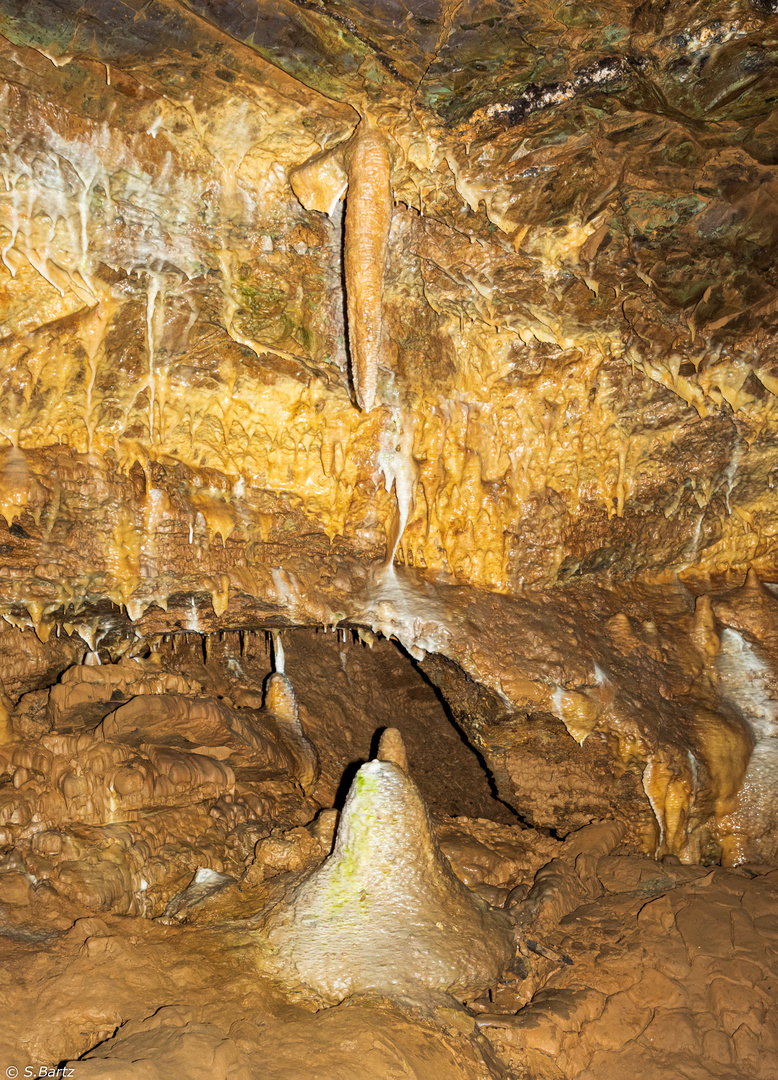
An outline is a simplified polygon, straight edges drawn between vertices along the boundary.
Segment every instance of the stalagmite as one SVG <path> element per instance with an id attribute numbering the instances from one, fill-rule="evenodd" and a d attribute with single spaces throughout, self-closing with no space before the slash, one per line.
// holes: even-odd
<path id="1" fill-rule="evenodd" d="M 261 932 L 271 951 L 261 955 L 286 983 L 301 982 L 327 1002 L 337 1002 L 353 994 L 373 991 L 398 998 L 417 998 L 426 991 L 441 991 L 464 997 L 494 982 L 511 961 L 515 949 L 510 917 L 490 908 L 456 879 L 438 846 L 427 811 L 416 785 L 395 759 L 405 756 L 398 732 L 381 740 L 386 755 L 391 741 L 394 761 L 375 759 L 359 768 L 341 815 L 333 851 L 327 860 L 268 914 Z"/>
<path id="2" fill-rule="evenodd" d="M 408 773 L 408 759 L 403 739 L 397 728 L 387 728 L 382 732 L 376 756 L 377 761 L 394 763 L 405 772 Z"/>
<path id="3" fill-rule="evenodd" d="M 776 907 L 778 894 L 778 327 L 775 0 L 673 4 L 384 3 L 0 1 L 0 973 L 2 1069 L 60 1072 L 51 1062 L 77 1061 L 76 1076 L 350 1080 L 638 1077 L 773 1080 L 778 1051 Z"/>
<path id="4" fill-rule="evenodd" d="M 275 723 L 296 763 L 295 775 L 305 793 L 311 792 L 319 775 L 319 758 L 315 747 L 305 733 L 300 718 L 298 704 L 289 678 L 284 673 L 277 671 L 270 674 L 266 680 L 263 713 Z"/>

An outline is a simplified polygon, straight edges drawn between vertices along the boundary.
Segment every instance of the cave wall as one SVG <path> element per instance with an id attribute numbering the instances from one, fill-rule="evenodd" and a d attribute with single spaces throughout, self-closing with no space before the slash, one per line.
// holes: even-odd
<path id="1" fill-rule="evenodd" d="M 692 860 L 774 858 L 773 757 L 775 695 L 772 582 L 777 580 L 774 444 L 774 13 L 756 5 L 428 5 L 401 14 L 390 5 L 198 4 L 37 4 L 0 6 L 4 191 L 0 189 L 0 455 L 2 677 L 9 700 L 48 685 L 86 652 L 114 661 L 160 635 L 299 626 L 348 627 L 396 638 L 420 661 L 491 768 L 502 798 L 533 824 L 565 832 L 593 815 L 625 814 L 632 843 Z M 306 210 L 294 183 L 304 166 L 327 184 L 360 122 L 380 132 L 391 161 L 392 212 L 378 314 L 382 323 L 375 409 L 359 410 L 343 283 L 344 203 Z"/>

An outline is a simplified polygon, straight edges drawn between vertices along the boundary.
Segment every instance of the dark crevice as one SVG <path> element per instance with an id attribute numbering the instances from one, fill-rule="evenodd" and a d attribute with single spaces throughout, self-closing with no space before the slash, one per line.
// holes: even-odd
<path id="1" fill-rule="evenodd" d="M 457 719 L 452 710 L 449 703 L 440 687 L 433 680 L 423 666 L 408 653 L 398 644 L 398 649 L 407 659 L 427 685 L 431 688 L 447 719 L 459 737 L 461 741 L 477 759 L 487 778 L 491 795 L 494 801 L 507 811 L 517 822 L 525 824 L 516 810 L 500 796 L 495 777 L 478 746 L 469 737 L 467 731 Z M 463 671 L 462 678 L 468 678 Z"/>

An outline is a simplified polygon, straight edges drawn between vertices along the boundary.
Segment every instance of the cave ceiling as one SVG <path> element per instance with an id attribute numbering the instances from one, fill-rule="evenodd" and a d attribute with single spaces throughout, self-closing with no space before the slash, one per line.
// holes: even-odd
<path id="1" fill-rule="evenodd" d="M 740 649 L 775 650 L 770 582 L 777 581 L 776 318 L 778 21 L 769 3 L 296 2 L 0 2 L 0 298 L 2 586 L 7 691 L 18 696 L 101 644 L 116 660 L 138 637 L 242 627 L 347 626 L 396 637 L 446 685 L 446 657 L 489 689 L 468 720 L 496 772 L 514 777 L 544 715 L 589 771 L 602 775 L 597 813 L 607 809 L 606 758 L 644 777 L 634 798 L 648 798 L 662 833 L 687 855 L 686 825 L 715 816 L 737 859 L 747 825 L 723 826 L 759 735 L 736 699 L 749 676 Z M 374 408 L 355 365 L 348 254 L 385 229 L 386 265 L 365 294 L 380 327 Z M 390 211 L 371 210 L 369 170 L 351 148 L 366 129 L 380 142 L 391 189 Z M 8 635 L 21 627 L 37 635 L 22 664 Z M 523 718 L 504 737 L 493 734 L 508 714 Z M 760 694 L 772 701 L 772 676 L 761 675 Z M 601 754 L 587 736 L 603 732 Z"/>
<path id="2" fill-rule="evenodd" d="M 773 566 L 775 519 L 770 501 L 773 392 L 774 260 L 774 18 L 751 5 L 419 5 L 276 4 L 57 4 L 5 5 L 4 94 L 4 437 L 24 451 L 66 443 L 78 451 L 173 460 L 292 493 L 330 538 L 370 526 L 378 444 L 392 442 L 391 423 L 412 443 L 416 489 L 400 557 L 477 585 L 504 590 L 607 570 L 629 576 L 669 569 L 714 572 Z M 381 364 L 378 418 L 351 409 L 340 272 L 341 231 L 337 216 L 302 210 L 289 184 L 290 171 L 351 135 L 361 115 L 369 117 L 389 141 L 395 206 L 383 300 L 387 339 Z M 267 449 L 281 432 L 294 447 L 293 481 L 284 454 Z M 472 555 L 468 521 L 479 527 L 480 558 Z"/>

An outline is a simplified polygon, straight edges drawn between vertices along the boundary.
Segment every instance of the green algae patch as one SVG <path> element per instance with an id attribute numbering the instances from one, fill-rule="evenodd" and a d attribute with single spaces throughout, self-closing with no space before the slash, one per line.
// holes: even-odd
<path id="1" fill-rule="evenodd" d="M 352 790 L 354 794 L 354 811 L 353 818 L 349 823 L 348 836 L 345 842 L 342 855 L 334 869 L 330 883 L 328 898 L 333 910 L 341 909 L 358 895 L 360 905 L 364 906 L 367 902 L 369 894 L 362 888 L 357 895 L 355 888 L 359 875 L 360 866 L 369 853 L 369 847 L 371 840 L 371 827 L 375 822 L 376 815 L 371 803 L 379 795 L 379 784 L 377 778 L 366 776 L 361 769 L 355 778 Z"/>

